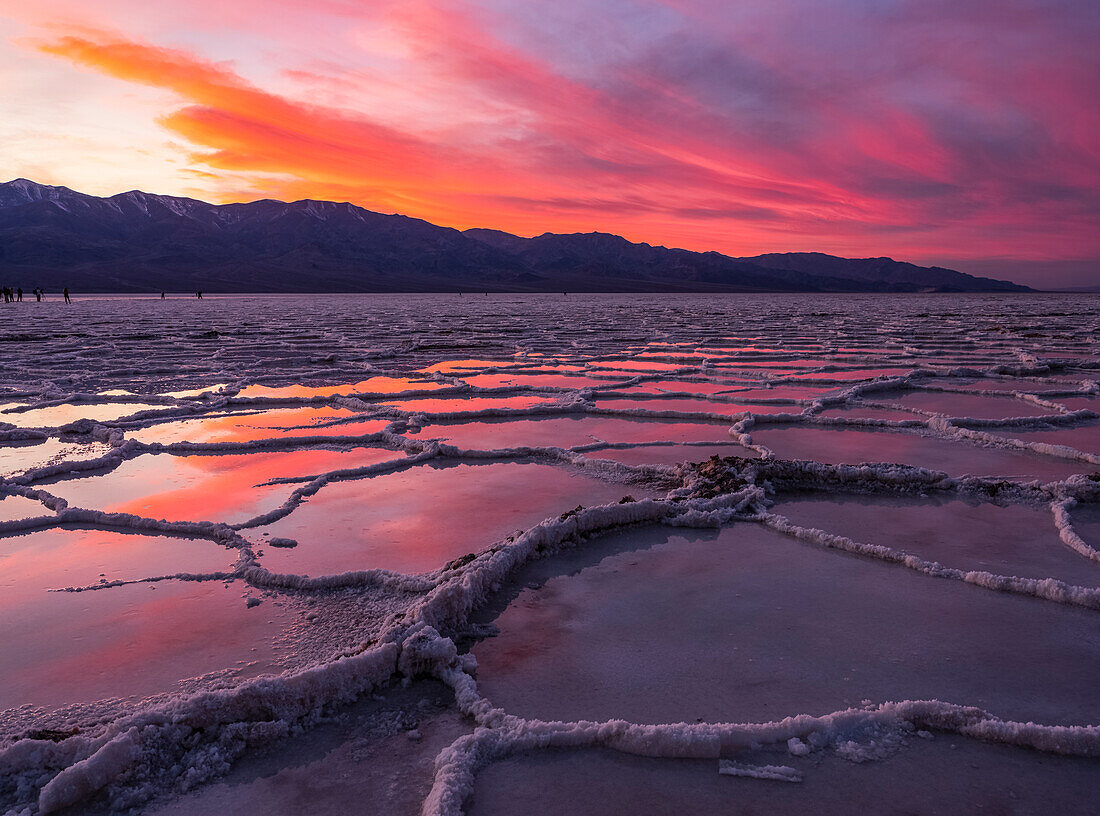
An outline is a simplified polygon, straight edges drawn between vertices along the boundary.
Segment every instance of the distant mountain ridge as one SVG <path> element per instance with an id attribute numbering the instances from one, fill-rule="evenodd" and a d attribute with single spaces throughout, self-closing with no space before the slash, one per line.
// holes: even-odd
<path id="1" fill-rule="evenodd" d="M 606 233 L 554 234 L 525 238 L 490 229 L 455 230 L 406 216 L 375 213 L 352 204 L 310 200 L 286 202 L 267 199 L 238 204 L 214 205 L 194 199 L 132 191 L 108 197 L 91 196 L 65 188 L 18 179 L 0 185 L 0 284 L 57 291 L 64 285 L 75 291 L 346 292 L 501 291 L 651 292 L 668 291 L 726 292 L 749 291 L 814 292 L 1031 291 L 1025 286 L 936 267 L 922 267 L 886 258 L 848 259 L 816 253 L 770 254 L 744 258 L 636 243 Z"/>

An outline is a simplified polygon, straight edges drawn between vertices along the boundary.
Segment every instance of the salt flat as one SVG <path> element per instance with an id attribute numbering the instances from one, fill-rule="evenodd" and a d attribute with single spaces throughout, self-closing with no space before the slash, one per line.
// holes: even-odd
<path id="1" fill-rule="evenodd" d="M 623 813 L 772 807 L 778 812 L 823 812 L 843 802 L 894 796 L 920 809 L 1035 811 L 1046 801 L 1073 810 L 1100 785 L 1100 628 L 1100 452 L 1100 300 L 1056 295 L 880 296 L 208 296 L 202 300 L 107 297 L 20 304 L 0 333 L 8 364 L 0 370 L 0 804 L 5 812 L 292 812 L 306 800 L 316 812 L 340 812 L 369 799 L 384 813 L 606 812 L 592 802 L 619 801 Z M 934 774 L 944 796 L 912 781 Z M 739 776 L 719 775 L 719 760 L 735 761 Z"/>

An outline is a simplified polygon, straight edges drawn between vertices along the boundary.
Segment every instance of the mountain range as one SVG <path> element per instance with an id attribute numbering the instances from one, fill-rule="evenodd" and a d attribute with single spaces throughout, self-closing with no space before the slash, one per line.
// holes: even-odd
<path id="1" fill-rule="evenodd" d="M 606 233 L 546 234 L 525 238 L 492 229 L 456 230 L 406 216 L 381 214 L 348 203 L 308 200 L 285 202 L 269 199 L 218 206 L 194 199 L 133 191 L 108 197 L 93 196 L 20 178 L 0 185 L 0 284 L 57 291 L 116 292 L 202 291 L 217 292 L 453 292 L 457 291 L 696 292 L 778 291 L 783 292 L 1022 292 L 1029 287 L 937 267 L 923 267 L 887 258 L 848 259 L 817 253 L 775 253 L 743 258 L 637 243 Z"/>

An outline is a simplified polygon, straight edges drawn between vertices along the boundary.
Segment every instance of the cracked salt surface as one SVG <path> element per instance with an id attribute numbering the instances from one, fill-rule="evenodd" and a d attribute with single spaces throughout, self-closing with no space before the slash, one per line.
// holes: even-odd
<path id="1" fill-rule="evenodd" d="M 320 575 L 353 569 L 382 568 L 405 572 L 429 572 L 452 560 L 483 550 L 486 543 L 499 541 L 577 504 L 609 504 L 632 492 L 640 497 L 652 491 L 593 479 L 545 465 L 497 462 L 443 466 L 433 463 L 418 468 L 377 476 L 366 483 L 347 481 L 330 485 L 282 520 L 251 530 L 253 534 L 292 538 L 300 543 L 295 549 L 268 549 L 259 562 L 275 572 Z M 461 524 L 440 525 L 438 518 L 461 520 Z"/>
<path id="2" fill-rule="evenodd" d="M 752 810 L 816 812 L 902 801 L 919 811 L 1088 809 L 1100 771 L 1100 641 L 1100 485 L 1097 428 L 1100 310 L 1075 297 L 590 296 L 581 322 L 573 299 L 532 296 L 209 297 L 198 303 L 98 297 L 34 316 L 41 342 L 13 344 L 0 386 L 0 465 L 0 812 L 290 813 L 347 811 L 370 801 L 379 813 L 647 812 Z"/>
<path id="3" fill-rule="evenodd" d="M 340 450 L 315 449 L 237 454 L 175 456 L 164 454 L 152 454 L 125 461 L 115 468 L 93 478 L 71 478 L 42 481 L 43 488 L 74 506 L 99 508 L 105 511 L 127 513 L 150 518 L 194 521 L 217 519 L 232 524 L 243 522 L 284 501 L 296 485 L 283 483 L 269 484 L 272 480 L 289 479 L 349 468 L 356 468 L 400 458 L 404 454 L 380 448 L 353 447 Z"/>
<path id="4" fill-rule="evenodd" d="M 145 411 L 156 411 L 162 409 L 163 405 L 138 402 L 126 402 L 124 403 L 85 403 L 50 405 L 45 407 L 35 407 L 35 403 L 25 404 L 13 403 L 0 407 L 0 420 L 23 428 L 47 428 L 63 426 L 83 419 L 101 422 L 115 420 Z"/>
<path id="5" fill-rule="evenodd" d="M 1023 453 L 1006 448 L 987 448 L 971 445 L 966 442 L 912 434 L 870 430 L 861 428 L 765 427 L 751 433 L 753 441 L 769 448 L 779 457 L 812 460 L 830 463 L 894 462 L 946 472 L 952 475 L 1001 476 L 1025 481 L 1036 479 L 1043 481 L 1058 480 L 1097 469 L 1089 463 L 1049 457 L 1041 454 Z"/>
<path id="6" fill-rule="evenodd" d="M 735 781 L 716 773 L 715 760 L 673 760 L 638 757 L 611 751 L 545 751 L 503 760 L 479 774 L 468 812 L 471 816 L 511 816 L 524 813 L 567 813 L 577 816 L 663 816 L 670 813 L 715 814 L 725 813 L 803 816 L 807 813 L 1004 814 L 1035 814 L 1058 810 L 1067 813 L 1087 813 L 1094 809 L 1098 772 L 1095 760 L 1034 755 L 1001 746 L 943 737 L 932 741 L 910 738 L 903 754 L 892 760 L 857 765 L 834 756 L 807 762 L 781 755 L 775 759 L 807 770 L 800 785 L 771 784 L 749 779 Z"/>
<path id="7" fill-rule="evenodd" d="M 350 396 L 362 393 L 368 394 L 383 393 L 398 393 L 406 391 L 429 391 L 446 387 L 444 383 L 399 377 L 376 376 L 355 383 L 326 386 L 309 386 L 298 384 L 276 387 L 261 385 L 249 385 L 239 390 L 238 397 L 298 398 L 336 396 Z"/>
<path id="8" fill-rule="evenodd" d="M 171 689 L 175 682 L 208 671 L 233 666 L 240 657 L 256 660 L 271 653 L 267 642 L 274 630 L 253 616 L 241 616 L 240 590 L 228 590 L 219 583 L 166 582 L 159 584 L 134 584 L 78 593 L 52 591 L 66 588 L 132 580 L 186 569 L 198 573 L 230 569 L 236 554 L 199 540 L 103 531 L 54 528 L 0 540 L 0 639 L 5 645 L 0 664 L 0 709 L 26 704 L 54 707 L 112 696 L 143 695 Z"/>
<path id="9" fill-rule="evenodd" d="M 745 448 L 735 443 L 717 444 L 686 445 L 678 444 L 652 445 L 621 448 L 607 448 L 590 451 L 589 457 L 619 462 L 630 465 L 672 465 L 680 462 L 708 459 L 713 456 L 727 457 L 734 456 L 753 458 L 759 454 L 755 451 Z"/>
<path id="10" fill-rule="evenodd" d="M 342 816 L 367 810 L 372 813 L 416 813 L 432 785 L 434 756 L 469 729 L 455 708 L 448 688 L 437 682 L 421 681 L 406 689 L 395 689 L 376 700 L 368 697 L 353 706 L 337 721 L 322 724 L 303 737 L 241 761 L 224 779 L 149 811 L 152 816 L 186 816 L 190 814 L 223 812 L 259 816 Z"/>
<path id="11" fill-rule="evenodd" d="M 1073 411 L 1085 409 L 1096 413 L 1100 413 L 1100 397 L 1096 396 L 1087 396 L 1085 397 L 1059 397 L 1058 402 Z M 1090 374 L 1095 382 L 1097 377 Z"/>
<path id="12" fill-rule="evenodd" d="M 342 435 L 345 427 L 338 425 L 326 425 L 322 423 L 354 418 L 354 414 L 342 408 L 318 407 L 299 408 L 271 408 L 265 411 L 253 409 L 246 413 L 221 415 L 214 413 L 210 416 L 172 421 L 131 429 L 127 436 L 143 443 L 173 444 L 178 442 L 207 443 L 250 442 L 259 440 L 320 435 Z M 382 419 L 371 422 L 371 430 L 382 430 L 386 424 Z M 363 428 L 360 433 L 371 432 Z"/>
<path id="13" fill-rule="evenodd" d="M 1063 544 L 1046 506 L 999 505 L 992 503 L 956 499 L 832 494 L 827 497 L 810 493 L 778 497 L 778 503 L 771 509 L 799 526 L 821 529 L 866 543 L 887 546 L 966 571 L 977 570 L 1037 578 L 1053 577 L 1071 584 L 1100 586 L 1100 569 Z"/>
<path id="14" fill-rule="evenodd" d="M 989 419 L 1001 419 L 1013 417 L 1031 417 L 1054 413 L 1051 409 L 1011 397 L 928 391 L 910 391 L 902 394 L 880 393 L 875 395 L 876 400 L 926 412 Z"/>
<path id="15" fill-rule="evenodd" d="M 852 404 L 834 408 L 828 408 L 821 411 L 818 416 L 827 417 L 833 416 L 843 418 L 864 418 L 894 421 L 909 421 L 921 418 L 917 413 L 900 409 L 874 406 L 866 406 L 857 402 Z"/>
<path id="16" fill-rule="evenodd" d="M 1064 724 L 1087 722 L 1100 710 L 1100 692 L 1091 680 L 1100 675 L 1100 635 L 1095 612 L 992 593 L 976 593 L 966 585 L 812 548 L 751 523 L 738 523 L 717 532 L 682 535 L 659 531 L 621 533 L 561 559 L 534 563 L 515 577 L 522 588 L 542 580 L 548 571 L 567 570 L 567 575 L 546 578 L 537 589 L 523 588 L 494 621 L 501 633 L 476 645 L 479 689 L 491 702 L 521 717 L 566 721 L 620 719 L 636 722 L 763 722 L 795 711 L 819 715 L 860 705 L 862 700 L 944 699 L 969 702 L 1006 719 Z M 584 562 L 624 547 L 632 548 L 587 566 Z"/>
<path id="17" fill-rule="evenodd" d="M 1065 446 L 1093 454 L 1100 455 L 1100 421 L 1092 424 L 1066 428 L 1053 428 L 1040 430 L 1022 429 L 1015 429 L 1011 431 L 996 431 L 994 435 L 1027 441 L 1048 443 L 1052 445 Z"/>
<path id="18" fill-rule="evenodd" d="M 45 515 L 50 512 L 45 506 L 38 502 L 19 496 L 7 496 L 0 499 L 0 521 L 9 521 L 22 519 L 38 515 Z"/>
<path id="19" fill-rule="evenodd" d="M 595 404 L 597 408 L 639 410 L 660 414 L 668 412 L 696 414 L 720 414 L 729 416 L 747 412 L 758 414 L 772 414 L 790 412 L 800 413 L 801 407 L 796 405 L 753 404 L 722 401 L 716 395 L 713 400 L 669 397 L 668 396 L 652 397 L 635 396 L 631 398 L 624 394 L 624 398 L 599 399 Z"/>
<path id="20" fill-rule="evenodd" d="M 99 443 L 77 443 L 67 442 L 54 438 L 39 440 L 20 440 L 7 443 L 0 443 L 0 477 L 8 478 L 22 475 L 28 471 L 68 462 L 98 459 L 111 450 L 109 446 Z"/>

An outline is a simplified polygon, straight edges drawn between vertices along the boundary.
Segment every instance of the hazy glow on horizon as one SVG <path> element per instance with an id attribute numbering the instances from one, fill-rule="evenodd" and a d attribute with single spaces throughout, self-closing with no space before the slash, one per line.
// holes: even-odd
<path id="1" fill-rule="evenodd" d="M 456 227 L 488 226 L 523 234 L 601 230 L 648 242 L 743 255 L 771 251 L 815 250 L 850 256 L 889 255 L 922 263 L 1002 259 L 1088 263 L 1100 258 L 1100 9 L 1096 2 L 853 0 L 825 4 L 811 0 L 576 0 L 523 4 L 494 0 L 356 3 L 351 0 L 194 2 L 0 0 L 6 35 L 0 43 L 0 172 L 104 195 L 135 188 L 220 201 L 305 197 L 342 200 Z"/>

